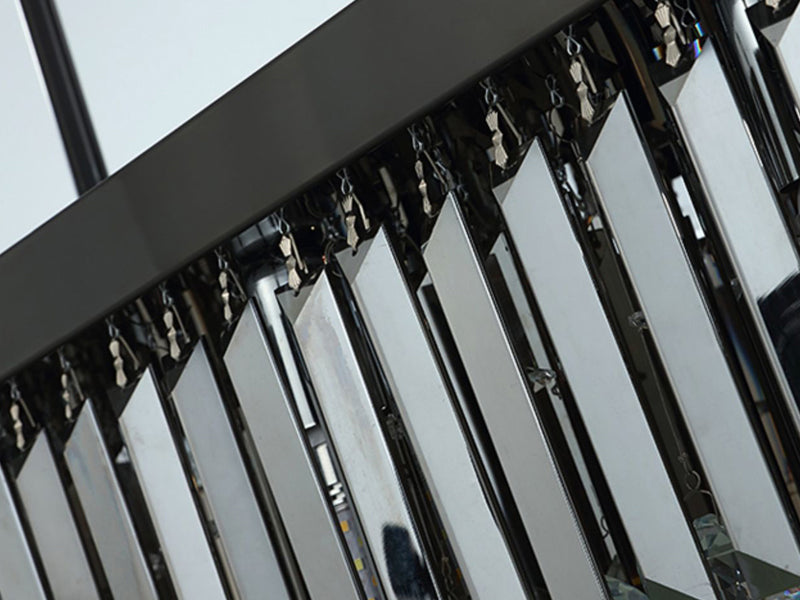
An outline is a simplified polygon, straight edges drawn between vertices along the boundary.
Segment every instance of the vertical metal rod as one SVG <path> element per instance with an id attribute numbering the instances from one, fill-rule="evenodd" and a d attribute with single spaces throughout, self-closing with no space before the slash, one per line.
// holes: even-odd
<path id="1" fill-rule="evenodd" d="M 609 115 L 587 161 L 599 193 L 599 199 L 630 275 L 655 343 L 676 394 L 728 532 L 737 548 L 768 563 L 800 574 L 800 553 L 777 489 L 759 445 L 688 260 L 682 248 L 670 213 L 624 98 L 620 98 Z"/>
<path id="2" fill-rule="evenodd" d="M 157 599 L 157 595 L 118 482 L 101 434 L 91 401 L 87 400 L 81 410 L 64 450 L 65 458 L 94 540 L 111 590 L 115 598 L 126 600 Z"/>
<path id="3" fill-rule="evenodd" d="M 267 597 L 278 599 L 289 597 L 282 574 L 227 415 L 204 345 L 200 343 L 193 351 L 171 395 L 186 436 L 225 553 L 231 565 L 236 589 L 243 598 Z"/>
<path id="4" fill-rule="evenodd" d="M 100 149 L 56 9 L 53 0 L 20 0 L 28 23 L 28 28 L 36 50 L 41 68 L 60 130 L 78 192 L 83 194 L 108 176 Z"/>
<path id="5" fill-rule="evenodd" d="M 553 598 L 608 598 L 608 593 L 587 544 L 537 413 L 529 387 L 514 354 L 457 201 L 451 195 L 444 204 L 424 253 L 426 263 L 471 382 L 550 593 Z"/>
<path id="6" fill-rule="evenodd" d="M 56 466 L 47 436 L 43 431 L 36 438 L 16 479 L 17 488 L 22 502 L 50 585 L 58 597 L 90 600 L 99 597 L 95 582 Z"/>
<path id="7" fill-rule="evenodd" d="M 381 229 L 373 240 L 363 245 L 355 257 L 342 256 L 340 262 L 347 276 L 380 359 L 397 405 L 440 511 L 449 538 L 471 593 L 476 598 L 495 596 L 509 599 L 526 597 L 508 548 L 486 501 L 448 391 L 440 373 L 414 301 L 385 231 Z"/>
<path id="8" fill-rule="evenodd" d="M 710 600 L 716 597 L 703 562 L 648 425 L 615 338 L 567 215 L 539 140 L 531 147 L 502 206 L 516 248 L 556 349 L 643 573 L 646 579 L 696 598 Z"/>
<path id="9" fill-rule="evenodd" d="M 222 599 L 226 597 L 181 461 L 161 404 L 153 373 L 148 369 L 137 385 L 119 419 L 119 425 L 152 518 L 170 574 L 178 596 L 190 600 L 195 598 Z"/>
<path id="10" fill-rule="evenodd" d="M 392 459 L 372 402 L 371 396 L 341 314 L 327 272 L 323 272 L 313 287 L 294 321 L 295 332 L 323 413 L 342 464 L 369 546 L 373 549 L 376 566 L 390 600 L 435 596 L 432 577 Z"/>

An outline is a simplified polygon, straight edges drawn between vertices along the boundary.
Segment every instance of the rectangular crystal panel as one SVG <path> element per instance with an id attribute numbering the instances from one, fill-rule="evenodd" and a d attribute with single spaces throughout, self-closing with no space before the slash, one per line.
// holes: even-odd
<path id="1" fill-rule="evenodd" d="M 251 302 L 244 311 L 225 354 L 225 361 L 243 413 L 271 488 L 289 539 L 310 596 L 315 600 L 361 598 L 350 569 L 349 562 L 337 530 L 339 526 L 330 512 L 325 494 L 316 477 L 313 460 L 293 410 L 293 401 L 281 378 L 278 365 L 260 323 L 255 305 Z M 259 294 L 274 294 L 273 289 L 259 288 Z M 295 360 L 291 355 L 284 358 L 286 362 Z"/>
<path id="2" fill-rule="evenodd" d="M 156 593 L 126 505 L 103 440 L 91 401 L 87 400 L 81 410 L 69 439 L 65 446 L 64 455 L 101 561 L 110 588 L 115 598 L 124 600 L 157 599 Z"/>
<path id="3" fill-rule="evenodd" d="M 47 597 L 37 572 L 33 557 L 24 532 L 4 470 L 0 468 L 0 538 L 2 542 L 0 554 L 0 594 L 4 598 L 12 599 L 21 598 L 34 600 L 39 599 L 43 600 Z"/>
<path id="4" fill-rule="evenodd" d="M 366 383 L 331 286 L 328 273 L 324 271 L 307 296 L 294 321 L 295 332 L 324 416 L 337 452 L 370 548 L 387 597 L 392 600 L 400 600 L 405 597 L 422 598 L 433 594 L 432 581 L 425 569 L 426 561 L 386 442 Z"/>
<path id="5" fill-rule="evenodd" d="M 538 139 L 531 147 L 503 203 L 502 208 L 526 275 L 535 295 L 570 386 L 644 575 L 647 579 L 695 598 L 712 600 L 715 596 L 697 547 L 673 489 L 590 274 L 580 247 L 574 234 Z"/>
<path id="6" fill-rule="evenodd" d="M 49 584 L 59 597 L 90 600 L 99 597 L 83 546 L 55 463 L 47 436 L 43 431 L 36 438 L 16 479 L 17 487 Z"/>
<path id="7" fill-rule="evenodd" d="M 795 104 L 800 106 L 800 13 L 795 12 L 788 18 L 764 28 L 762 32 L 766 40 L 772 45 L 784 75 L 790 87 Z"/>
<path id="8" fill-rule="evenodd" d="M 608 598 L 607 593 L 580 526 L 533 404 L 533 399 L 512 349 L 479 259 L 456 201 L 451 196 L 444 204 L 424 253 L 429 272 L 468 374 L 482 413 L 551 596 L 555 598 Z"/>
<path id="9" fill-rule="evenodd" d="M 373 240 L 361 246 L 355 258 L 342 254 L 340 260 L 350 282 L 410 438 L 432 492 L 469 589 L 474 597 L 526 598 L 526 594 L 517 574 L 509 550 L 486 501 L 462 430 L 454 411 L 451 397 L 443 380 L 412 296 L 385 232 L 382 228 Z"/>
<path id="10" fill-rule="evenodd" d="M 305 393 L 300 392 L 303 388 L 303 379 L 300 374 L 298 366 L 293 358 L 293 352 L 281 306 L 275 293 L 275 289 L 279 286 L 276 276 L 266 276 L 258 279 L 254 284 L 257 303 L 264 317 L 264 324 L 279 356 L 285 357 L 280 363 L 279 370 L 285 374 L 289 390 L 293 390 L 285 398 L 293 397 L 289 402 L 295 406 L 304 429 L 310 429 L 317 425 L 314 412 Z"/>
<path id="11" fill-rule="evenodd" d="M 729 535 L 738 549 L 783 569 L 800 572 L 800 553 L 788 519 L 750 422 L 690 265 L 681 245 L 673 221 L 625 100 L 620 98 L 610 113 L 587 162 L 599 192 L 599 199 L 639 298 L 648 325 L 690 431 Z"/>
<path id="12" fill-rule="evenodd" d="M 196 598 L 226 598 L 208 542 L 162 406 L 152 373 L 148 370 L 136 386 L 119 420 L 121 431 L 148 508 L 178 597 L 190 600 Z"/>
<path id="13" fill-rule="evenodd" d="M 173 401 L 182 424 L 191 453 L 227 558 L 230 564 L 236 590 L 244 597 L 253 598 L 265 595 L 276 599 L 289 598 L 280 567 L 229 421 L 204 345 L 200 343 L 193 351 L 172 393 Z"/>
<path id="14" fill-rule="evenodd" d="M 800 429 L 800 414 L 759 308 L 758 303 L 782 284 L 800 272 L 800 266 L 795 248 L 755 151 L 748 131 L 738 110 L 713 47 L 709 41 L 689 72 L 662 87 L 661 92 L 672 110 L 708 200 L 712 215 L 720 229 L 737 271 L 738 282 L 755 317 L 767 354 L 780 380 L 795 427 Z"/>
<path id="15" fill-rule="evenodd" d="M 516 267 L 505 235 L 501 234 L 492 249 L 491 254 L 497 262 L 498 268 L 510 295 L 511 301 L 525 333 L 526 340 L 537 368 L 541 370 L 552 370 L 545 346 L 526 296 L 522 281 Z M 598 523 L 602 521 L 603 515 L 599 499 L 593 486 L 589 471 L 581 452 L 579 442 L 563 400 L 559 395 L 548 389 L 548 394 L 580 478 L 587 488 L 587 493 Z M 608 534 L 604 539 L 612 557 L 615 553 L 612 536 Z M 498 193 L 498 188 L 494 189 L 495 198 L 502 202 L 506 193 Z M 513 178 L 505 182 L 507 189 L 513 182 Z"/>
<path id="16" fill-rule="evenodd" d="M 713 47 L 708 42 L 696 63 L 688 73 L 662 87 L 662 92 L 671 105 L 703 185 L 744 280 L 744 284 L 756 300 L 763 297 L 792 275 L 798 272 L 798 259 L 790 237 L 751 142 L 748 132 L 736 105 Z"/>

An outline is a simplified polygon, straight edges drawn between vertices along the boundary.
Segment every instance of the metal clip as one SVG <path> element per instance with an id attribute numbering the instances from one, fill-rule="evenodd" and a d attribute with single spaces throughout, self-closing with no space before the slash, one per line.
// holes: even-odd
<path id="1" fill-rule="evenodd" d="M 71 421 L 73 417 L 73 407 L 74 401 L 69 386 L 69 378 L 67 373 L 62 373 L 60 379 L 62 390 L 61 395 L 64 408 L 64 416 L 67 421 Z"/>
<path id="2" fill-rule="evenodd" d="M 227 270 L 221 270 L 218 277 L 218 282 L 221 289 L 220 293 L 223 304 L 223 316 L 226 323 L 230 323 L 233 318 L 233 312 L 231 306 L 231 293 L 229 289 L 228 274 Z"/>
<path id="3" fill-rule="evenodd" d="M 356 228 L 356 215 L 348 215 L 345 217 L 346 233 L 347 231 L 346 238 L 347 245 L 351 247 L 354 251 L 357 249 L 359 238 Z"/>
<path id="4" fill-rule="evenodd" d="M 485 99 L 488 109 L 485 119 L 487 125 L 492 134 L 493 156 L 495 164 L 502 169 L 506 168 L 508 162 L 509 156 L 504 146 L 503 134 L 500 128 L 499 121 L 500 115 L 497 109 L 499 100 L 499 97 L 491 81 L 487 79 L 483 84 L 485 92 Z"/>
<path id="5" fill-rule="evenodd" d="M 26 439 L 24 433 L 24 426 L 21 417 L 21 411 L 24 411 L 29 423 L 31 427 L 36 426 L 33 418 L 25 402 L 22 397 L 20 390 L 15 380 L 11 379 L 9 383 L 12 402 L 9 409 L 9 413 L 12 420 L 12 425 L 15 435 L 15 444 L 17 449 L 21 451 L 26 447 Z"/>
<path id="6" fill-rule="evenodd" d="M 169 353 L 171 358 L 177 361 L 180 357 L 181 351 L 180 346 L 177 340 L 178 334 L 175 324 L 174 314 L 171 309 L 167 309 L 163 315 L 163 321 L 167 331 L 167 337 L 169 344 Z"/>
<path id="7" fill-rule="evenodd" d="M 60 381 L 62 390 L 61 395 L 64 408 L 64 415 L 67 421 L 72 421 L 74 400 L 70 388 L 70 379 L 68 373 L 69 366 L 63 354 L 62 350 L 59 349 L 58 354 L 62 372 L 61 371 Z"/>
<path id="8" fill-rule="evenodd" d="M 163 314 L 162 319 L 166 329 L 169 348 L 169 354 L 172 359 L 176 361 L 180 359 L 181 355 L 181 347 L 178 340 L 179 332 L 183 335 L 184 339 L 188 337 L 179 313 L 167 288 L 165 283 L 161 283 L 161 297 L 165 310 Z"/>
<path id="9" fill-rule="evenodd" d="M 128 378 L 125 369 L 124 359 L 121 352 L 125 350 L 134 362 L 134 370 L 139 368 L 139 361 L 131 348 L 118 329 L 113 323 L 109 317 L 107 323 L 110 340 L 108 348 L 113 360 L 113 365 L 115 372 L 115 377 L 116 385 L 122 389 L 128 384 Z"/>
<path id="10" fill-rule="evenodd" d="M 77 393 L 80 401 L 84 401 L 84 396 L 75 372 L 70 363 L 66 358 L 61 348 L 57 352 L 61 369 L 60 382 L 62 391 L 61 396 L 64 408 L 64 415 L 66 420 L 70 422 L 73 418 L 73 412 L 78 403 L 73 393 Z"/>
<path id="11" fill-rule="evenodd" d="M 574 59 L 571 64 L 569 69 L 570 75 L 577 86 L 576 90 L 579 100 L 581 117 L 587 122 L 591 123 L 595 115 L 595 108 L 589 96 L 589 87 L 584 79 L 585 72 L 583 63 L 578 59 Z"/>
<path id="12" fill-rule="evenodd" d="M 569 74 L 575 85 L 578 98 L 581 118 L 588 123 L 592 122 L 596 114 L 596 109 L 590 96 L 590 92 L 596 93 L 596 87 L 582 52 L 583 47 L 574 35 L 574 27 L 570 26 L 566 33 L 566 51 L 571 60 L 569 68 Z M 551 84 L 550 75 L 547 82 L 552 96 L 555 89 L 555 80 L 554 76 Z"/>
<path id="13" fill-rule="evenodd" d="M 543 389 L 554 390 L 557 382 L 557 377 L 555 371 L 548 369 L 534 368 L 528 370 L 528 377 L 532 384 L 534 393 L 537 393 Z"/>
<path id="14" fill-rule="evenodd" d="M 223 303 L 223 316 L 226 323 L 230 324 L 233 318 L 233 313 L 231 305 L 231 292 L 229 288 L 229 278 L 228 273 L 229 269 L 227 261 L 219 250 L 216 251 L 218 262 L 219 271 L 218 281 L 220 288 L 220 296 Z"/>
<path id="15" fill-rule="evenodd" d="M 408 129 L 412 139 L 412 146 L 416 153 L 416 159 L 414 169 L 418 179 L 418 189 L 422 199 L 423 213 L 430 218 L 433 214 L 433 207 L 428 194 L 428 185 L 425 178 L 424 165 L 421 159 L 424 153 L 426 155 L 424 144 L 420 136 L 413 126 Z"/>
<path id="16" fill-rule="evenodd" d="M 10 414 L 13 424 L 16 440 L 16 446 L 19 451 L 25 448 L 25 437 L 23 431 L 23 425 L 20 416 L 20 405 L 14 402 L 10 407 Z"/>
<path id="17" fill-rule="evenodd" d="M 298 290 L 302 282 L 298 270 L 297 261 L 293 254 L 292 245 L 292 239 L 287 235 L 283 235 L 280 240 L 279 244 L 279 248 L 284 258 L 286 268 L 288 275 L 288 283 L 291 289 Z"/>
<path id="18" fill-rule="evenodd" d="M 342 169 L 338 174 L 341 181 L 342 205 L 342 209 L 345 216 L 345 223 L 347 231 L 347 244 L 354 250 L 356 249 L 360 238 L 357 232 L 356 225 L 359 216 L 360 216 L 363 228 L 367 231 L 371 226 L 363 205 L 355 194 L 353 186 L 346 169 Z M 358 208 L 358 217 L 355 211 L 356 205 Z"/>
<path id="19" fill-rule="evenodd" d="M 675 67 L 680 60 L 681 54 L 681 50 L 678 43 L 678 31 L 673 23 L 673 11 L 668 3 L 661 1 L 656 8 L 654 14 L 657 23 L 662 29 L 663 40 L 665 47 L 665 63 L 671 67 Z"/>
<path id="20" fill-rule="evenodd" d="M 628 316 L 628 321 L 629 325 L 633 327 L 639 331 L 643 331 L 649 328 L 643 311 L 637 311 Z"/>
<path id="21" fill-rule="evenodd" d="M 428 185 L 424 175 L 424 166 L 422 160 L 416 159 L 414 168 L 419 180 L 418 189 L 422 198 L 423 212 L 430 217 L 433 213 L 433 207 L 428 194 Z"/>
<path id="22" fill-rule="evenodd" d="M 297 291 L 300 287 L 302 283 L 302 279 L 300 273 L 308 274 L 308 268 L 299 251 L 294 237 L 291 232 L 290 225 L 283 215 L 281 210 L 276 215 L 278 219 L 278 229 L 282 236 L 279 242 L 279 248 L 284 259 L 288 275 L 288 283 L 291 289 Z"/>
<path id="23" fill-rule="evenodd" d="M 231 269 L 221 250 L 217 249 L 215 253 L 217 257 L 219 272 L 218 279 L 218 283 L 220 287 L 220 295 L 223 305 L 223 316 L 226 323 L 230 324 L 234 317 L 231 302 L 233 295 L 230 286 L 232 281 L 235 286 L 235 291 L 239 293 L 241 298 L 245 298 L 246 296 L 238 279 L 235 274 Z"/>
<path id="24" fill-rule="evenodd" d="M 124 368 L 124 360 L 121 354 L 121 347 L 118 330 L 113 325 L 109 324 L 109 328 L 111 339 L 109 346 L 109 352 L 111 353 L 113 360 L 113 365 L 115 372 L 115 379 L 116 383 L 119 388 L 124 388 L 128 380 Z"/>
<path id="25" fill-rule="evenodd" d="M 490 109 L 486 116 L 486 123 L 492 133 L 493 154 L 495 164 L 502 169 L 506 168 L 509 156 L 503 144 L 503 134 L 499 127 L 499 113 L 494 109 Z"/>

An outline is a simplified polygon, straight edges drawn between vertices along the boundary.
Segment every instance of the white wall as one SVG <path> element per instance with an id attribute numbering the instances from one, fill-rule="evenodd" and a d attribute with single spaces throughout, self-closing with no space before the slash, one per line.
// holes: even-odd
<path id="1" fill-rule="evenodd" d="M 76 192 L 53 112 L 17 0 L 0 0 L 0 252 L 4 251 L 74 200 Z"/>
<path id="2" fill-rule="evenodd" d="M 350 0 L 57 0 L 57 5 L 109 173 L 119 169 L 332 16 L 348 4 Z"/>

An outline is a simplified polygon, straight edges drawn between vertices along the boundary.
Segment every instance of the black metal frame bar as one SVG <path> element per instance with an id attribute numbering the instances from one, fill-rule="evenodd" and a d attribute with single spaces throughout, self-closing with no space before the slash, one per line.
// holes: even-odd
<path id="1" fill-rule="evenodd" d="M 598 0 L 358 0 L 141 156 L 0 256 L 0 281 L 6 291 L 0 298 L 0 377 L 6 377 L 54 348 L 261 218 L 311 184 L 365 152 L 394 131 L 439 104 L 541 38 L 598 4 Z"/>
<path id="2" fill-rule="evenodd" d="M 52 0 L 20 0 L 54 110 L 78 192 L 83 194 L 107 177 L 107 172 L 72 61 L 57 12 Z"/>

